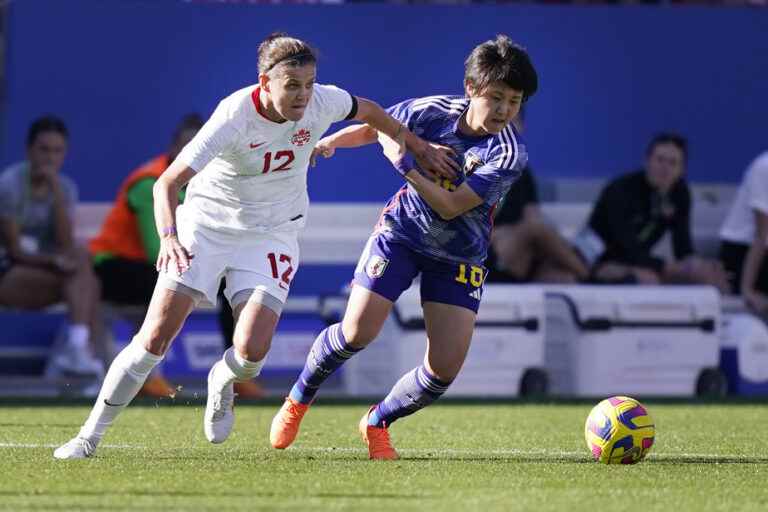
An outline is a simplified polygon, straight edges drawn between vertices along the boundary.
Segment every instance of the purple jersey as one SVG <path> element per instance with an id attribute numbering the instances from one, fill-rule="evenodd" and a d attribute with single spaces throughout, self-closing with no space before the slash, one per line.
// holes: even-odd
<path id="1" fill-rule="evenodd" d="M 440 185 L 451 191 L 465 182 L 484 202 L 478 206 L 451 220 L 444 220 L 423 200 L 412 186 L 406 184 L 386 204 L 376 231 L 389 240 L 402 243 L 419 253 L 429 257 L 448 262 L 463 262 L 481 265 L 485 261 L 490 238 L 493 208 L 520 175 L 527 162 L 527 153 L 515 130 L 509 124 L 500 134 L 474 137 L 463 134 L 458 130 L 458 122 L 469 106 L 469 98 L 457 96 L 433 96 L 408 100 L 389 108 L 388 112 L 424 140 L 450 147 L 455 151 L 464 172 L 452 182 L 440 179 Z"/>

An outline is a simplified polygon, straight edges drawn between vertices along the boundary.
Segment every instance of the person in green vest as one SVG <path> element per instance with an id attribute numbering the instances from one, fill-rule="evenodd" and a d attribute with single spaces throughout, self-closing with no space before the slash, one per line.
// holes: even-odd
<path id="1" fill-rule="evenodd" d="M 155 226 L 153 188 L 156 181 L 184 147 L 195 135 L 203 125 L 203 119 L 198 114 L 189 114 L 182 119 L 175 129 L 168 151 L 153 158 L 129 174 L 120 187 L 116 201 L 107 216 L 100 232 L 89 244 L 95 271 L 102 283 L 102 298 L 114 304 L 148 306 L 154 290 L 157 279 L 155 264 L 160 247 L 160 240 Z M 174 390 L 158 370 L 144 384 L 141 393 L 147 396 L 166 397 L 173 394 Z M 219 317 L 226 348 L 231 345 L 234 322 L 231 310 L 227 301 L 222 301 Z M 256 382 L 240 383 L 238 392 L 242 398 L 261 398 L 264 394 L 263 390 Z M 179 197 L 183 200 L 184 190 Z"/>

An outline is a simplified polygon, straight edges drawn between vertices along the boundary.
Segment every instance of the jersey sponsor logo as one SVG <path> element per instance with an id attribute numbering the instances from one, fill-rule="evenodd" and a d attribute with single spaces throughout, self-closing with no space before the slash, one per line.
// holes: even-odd
<path id="1" fill-rule="evenodd" d="M 291 144 L 298 146 L 302 146 L 310 141 L 311 137 L 310 130 L 302 128 L 293 135 L 291 139 Z"/>
<path id="2" fill-rule="evenodd" d="M 267 142 L 261 142 L 259 143 L 250 143 L 249 147 L 252 149 L 255 149 L 265 144 Z"/>
<path id="3" fill-rule="evenodd" d="M 465 176 L 469 176 L 474 173 L 476 169 L 480 167 L 483 163 L 482 159 L 474 153 L 470 152 L 466 152 L 464 156 L 464 162 L 463 171 Z"/>
<path id="4" fill-rule="evenodd" d="M 366 266 L 366 272 L 369 277 L 374 279 L 382 276 L 388 266 L 389 260 L 377 255 L 372 255 L 369 259 Z"/>
<path id="5" fill-rule="evenodd" d="M 467 294 L 471 297 L 479 301 L 481 300 L 482 290 L 481 288 L 478 288 Z"/>

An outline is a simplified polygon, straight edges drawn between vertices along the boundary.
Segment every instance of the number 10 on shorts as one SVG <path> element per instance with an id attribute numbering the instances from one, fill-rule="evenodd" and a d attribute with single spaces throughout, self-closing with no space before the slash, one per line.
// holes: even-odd
<path id="1" fill-rule="evenodd" d="M 483 284 L 484 276 L 483 268 L 475 265 L 469 265 L 470 270 L 469 272 L 469 276 L 467 276 L 467 265 L 463 264 L 459 264 L 458 274 L 455 279 L 459 283 L 465 284 L 470 283 L 473 287 L 478 288 Z"/>

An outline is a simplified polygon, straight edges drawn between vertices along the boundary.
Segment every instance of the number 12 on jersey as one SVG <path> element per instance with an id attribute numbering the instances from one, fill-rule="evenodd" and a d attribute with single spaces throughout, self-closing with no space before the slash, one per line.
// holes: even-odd
<path id="1" fill-rule="evenodd" d="M 264 154 L 264 164 L 262 174 L 266 174 L 270 172 L 286 171 L 292 168 L 288 166 L 294 161 L 295 157 L 293 150 L 283 150 L 275 152 L 274 156 L 274 163 L 273 160 L 273 152 L 268 152 Z M 273 162 L 276 166 L 279 162 L 279 166 L 272 168 Z"/>
<path id="2" fill-rule="evenodd" d="M 278 256 L 274 253 L 268 253 L 267 257 L 270 263 L 273 278 L 280 279 L 280 287 L 287 289 L 291 281 L 293 270 L 294 270 L 291 261 L 291 257 L 285 254 L 281 254 Z M 278 261 L 281 265 L 287 263 L 287 266 L 281 275 L 278 268 Z"/>

